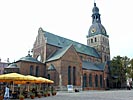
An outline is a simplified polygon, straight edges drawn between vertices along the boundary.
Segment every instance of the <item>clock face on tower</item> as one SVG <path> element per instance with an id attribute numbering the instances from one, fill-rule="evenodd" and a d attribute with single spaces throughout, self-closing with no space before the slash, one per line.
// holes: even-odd
<path id="1" fill-rule="evenodd" d="M 94 29 L 93 27 L 91 30 L 91 33 L 95 33 L 96 31 L 95 27 Z"/>

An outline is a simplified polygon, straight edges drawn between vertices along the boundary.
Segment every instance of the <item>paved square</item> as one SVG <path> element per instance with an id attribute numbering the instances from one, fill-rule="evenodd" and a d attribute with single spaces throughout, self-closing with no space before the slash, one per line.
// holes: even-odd
<path id="1" fill-rule="evenodd" d="M 85 91 L 74 93 L 62 92 L 58 92 L 56 96 L 45 97 L 39 98 L 35 97 L 37 98 L 33 100 L 133 100 L 133 90 L 110 90 L 108 91 Z M 28 100 L 30 99 L 26 99 L 24 100 Z"/>

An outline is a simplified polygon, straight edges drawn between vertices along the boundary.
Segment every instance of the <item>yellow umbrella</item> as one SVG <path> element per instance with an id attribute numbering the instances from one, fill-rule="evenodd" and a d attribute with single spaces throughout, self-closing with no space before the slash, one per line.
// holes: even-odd
<path id="1" fill-rule="evenodd" d="M 41 83 L 47 83 L 48 82 L 46 78 L 41 77 L 37 77 L 39 81 L 40 80 L 41 80 L 40 85 L 40 90 L 41 88 Z"/>
<path id="2" fill-rule="evenodd" d="M 47 79 L 46 78 L 47 82 L 48 83 L 52 83 L 50 84 L 54 83 L 54 81 Z"/>
<path id="3" fill-rule="evenodd" d="M 30 81 L 30 83 L 41 83 L 43 81 L 34 76 L 29 75 L 25 76 L 27 77 L 33 80 L 34 81 Z M 28 92 L 29 90 L 29 85 L 28 87 Z"/>
<path id="4" fill-rule="evenodd" d="M 10 74 L 6 74 L 0 75 L 0 81 L 4 82 L 15 81 L 32 81 L 32 79 L 28 78 L 24 75 L 16 73 L 8 73 Z"/>
<path id="5" fill-rule="evenodd" d="M 26 84 L 30 82 L 31 81 L 14 81 L 14 84 Z"/>
<path id="6" fill-rule="evenodd" d="M 39 83 L 39 81 L 37 77 L 29 75 L 26 75 L 26 77 L 31 79 L 33 80 L 29 82 L 31 83 Z"/>
<path id="7" fill-rule="evenodd" d="M 43 81 L 41 82 L 44 83 L 53 83 L 55 82 L 46 78 L 40 77 L 37 78 Z"/>
<path id="8" fill-rule="evenodd" d="M 13 82 L 13 86 L 12 90 L 14 93 L 14 84 L 15 82 L 19 82 L 23 81 L 28 82 L 33 81 L 33 79 L 29 78 L 24 75 L 16 73 L 8 73 L 10 74 L 6 74 L 0 75 L 0 81 L 3 82 Z"/>
<path id="9" fill-rule="evenodd" d="M 47 79 L 42 77 L 38 77 L 37 77 L 39 81 L 40 79 L 40 83 L 47 83 Z"/>

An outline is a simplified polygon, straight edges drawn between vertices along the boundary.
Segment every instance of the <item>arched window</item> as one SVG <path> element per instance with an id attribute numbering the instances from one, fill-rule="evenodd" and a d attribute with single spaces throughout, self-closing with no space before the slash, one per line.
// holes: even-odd
<path id="1" fill-rule="evenodd" d="M 98 87 L 98 75 L 96 75 L 95 78 L 95 87 Z"/>
<path id="2" fill-rule="evenodd" d="M 36 66 L 36 74 L 34 75 L 39 76 L 39 68 L 40 67 Z"/>
<path id="3" fill-rule="evenodd" d="M 107 85 L 108 88 L 109 86 L 109 78 L 106 79 Z"/>
<path id="4" fill-rule="evenodd" d="M 100 77 L 100 87 L 103 87 L 103 78 L 101 74 Z"/>
<path id="5" fill-rule="evenodd" d="M 93 43 L 93 39 L 91 39 L 91 43 Z"/>
<path id="6" fill-rule="evenodd" d="M 71 85 L 71 67 L 69 65 L 68 70 L 68 85 Z"/>
<path id="7" fill-rule="evenodd" d="M 92 87 L 92 74 L 90 74 L 89 77 L 89 86 Z"/>
<path id="8" fill-rule="evenodd" d="M 95 42 L 97 42 L 97 38 L 95 36 Z"/>
<path id="9" fill-rule="evenodd" d="M 77 68 L 73 67 L 73 85 L 76 85 L 76 69 Z"/>
<path id="10" fill-rule="evenodd" d="M 31 64 L 30 69 L 30 75 L 33 75 L 33 66 Z"/>
<path id="11" fill-rule="evenodd" d="M 106 62 L 106 54 L 104 57 L 104 58 Z"/>
<path id="12" fill-rule="evenodd" d="M 87 87 L 87 75 L 85 73 L 83 76 L 83 87 Z"/>

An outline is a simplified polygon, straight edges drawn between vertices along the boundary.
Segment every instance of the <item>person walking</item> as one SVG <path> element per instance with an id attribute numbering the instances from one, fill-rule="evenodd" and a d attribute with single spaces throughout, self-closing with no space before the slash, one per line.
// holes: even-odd
<path id="1" fill-rule="evenodd" d="M 9 89 L 8 84 L 5 88 L 4 100 L 9 100 Z"/>

